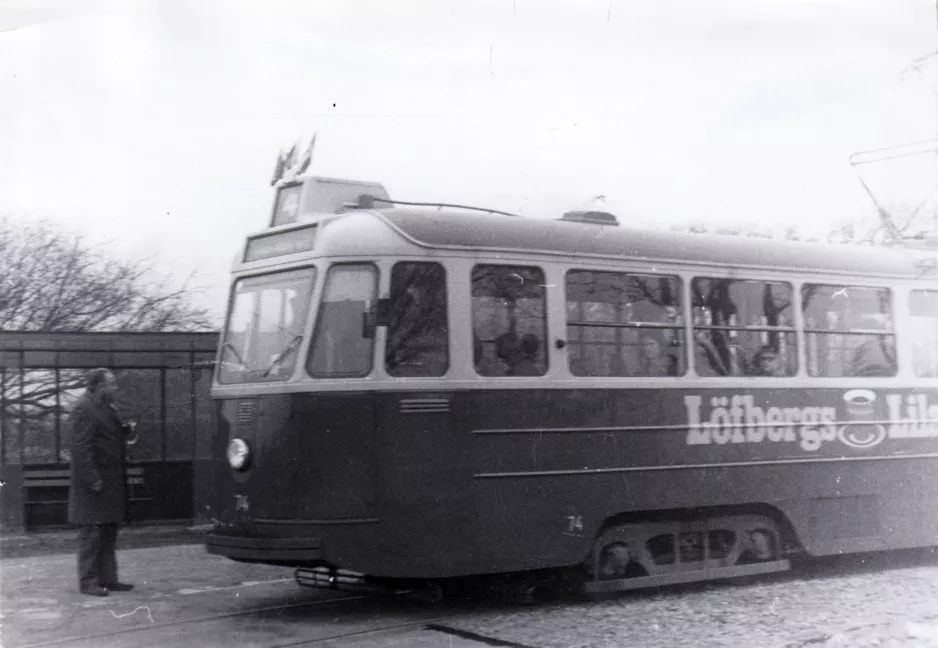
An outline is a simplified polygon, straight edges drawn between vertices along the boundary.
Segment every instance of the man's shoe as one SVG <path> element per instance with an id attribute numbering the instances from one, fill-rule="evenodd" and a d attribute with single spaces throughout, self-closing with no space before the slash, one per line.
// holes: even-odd
<path id="1" fill-rule="evenodd" d="M 88 595 L 102 597 L 108 596 L 110 594 L 106 588 L 99 586 L 90 586 L 85 588 L 80 588 L 80 593 Z"/>
<path id="2" fill-rule="evenodd" d="M 110 591 L 121 592 L 125 592 L 133 590 L 134 586 L 133 584 L 117 582 L 112 584 L 105 584 L 103 587 Z"/>

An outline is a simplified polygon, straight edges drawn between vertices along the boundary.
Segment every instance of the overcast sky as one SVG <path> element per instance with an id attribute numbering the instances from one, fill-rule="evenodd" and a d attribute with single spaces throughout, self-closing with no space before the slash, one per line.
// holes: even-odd
<path id="1" fill-rule="evenodd" d="M 152 257 L 162 269 L 209 286 L 208 306 L 221 308 L 230 261 L 242 237 L 267 225 L 272 195 L 269 180 L 278 148 L 318 131 L 312 173 L 381 182 L 400 200 L 463 202 L 547 218 L 590 205 L 597 194 L 623 222 L 649 227 L 693 223 L 749 223 L 825 230 L 848 218 L 874 218 L 875 212 L 847 159 L 855 152 L 938 137 L 938 56 L 913 64 L 938 49 L 938 21 L 935 0 L 728 0 L 564 1 L 502 0 L 449 2 L 314 0 L 229 2 L 152 0 L 99 2 L 5 0 L 0 9 L 0 213 L 52 220 L 97 240 L 111 240 L 116 254 Z M 925 199 L 938 179 L 936 157 L 926 154 L 859 168 L 882 203 L 901 209 Z"/>

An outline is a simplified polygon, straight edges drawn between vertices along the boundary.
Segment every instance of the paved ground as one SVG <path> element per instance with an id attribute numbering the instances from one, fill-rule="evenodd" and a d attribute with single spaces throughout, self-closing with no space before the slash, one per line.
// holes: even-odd
<path id="1" fill-rule="evenodd" d="M 309 642 L 333 648 L 376 648 L 380 646 L 479 648 L 486 645 L 464 637 L 426 630 L 426 626 L 446 615 L 440 608 L 411 600 L 394 600 L 303 588 L 294 583 L 290 569 L 242 564 L 206 554 L 202 546 L 189 544 L 120 550 L 118 557 L 121 579 L 136 584 L 130 593 L 114 593 L 103 599 L 77 593 L 75 557 L 69 554 L 0 559 L 0 647 L 21 648 L 44 646 L 108 646 L 112 648 L 166 648 L 178 646 L 264 648 Z"/>
<path id="2" fill-rule="evenodd" d="M 815 562 L 791 574 L 743 581 L 704 584 L 623 594 L 594 601 L 571 600 L 520 606 L 481 600 L 455 605 L 432 605 L 420 601 L 367 597 L 299 588 L 288 569 L 240 564 L 206 554 L 201 546 L 190 544 L 121 549 L 119 557 L 122 578 L 138 585 L 133 592 L 100 599 L 77 594 L 74 555 L 48 553 L 55 544 L 72 551 L 74 531 L 40 544 L 47 555 L 0 559 L 0 628 L 3 647 L 16 648 L 54 644 L 58 646 L 162 647 L 186 646 L 266 648 L 304 643 L 335 648 L 376 648 L 386 646 L 477 648 L 487 645 L 545 648 L 764 646 L 768 648 L 938 648 L 938 553 L 925 551 L 855 557 Z M 125 544 L 153 542 L 143 533 L 136 539 L 125 533 Z M 429 624 L 437 624 L 451 633 L 427 630 Z"/>
<path id="3" fill-rule="evenodd" d="M 65 529 L 25 534 L 0 534 L 0 559 L 53 555 L 74 552 L 76 533 L 74 529 Z M 119 537 L 120 549 L 127 549 L 202 543 L 202 535 L 209 530 L 208 526 L 167 525 L 122 527 Z"/>
<path id="4" fill-rule="evenodd" d="M 513 611 L 489 611 L 455 622 L 454 626 L 471 631 L 482 631 L 499 639 L 542 648 L 617 648 L 623 646 L 641 646 L 650 648 L 746 646 L 773 648 L 857 648 L 870 646 L 898 648 L 938 648 L 938 555 L 932 550 L 827 559 L 798 567 L 794 573 L 727 583 L 723 582 L 628 593 L 589 603 L 568 603 Z"/>

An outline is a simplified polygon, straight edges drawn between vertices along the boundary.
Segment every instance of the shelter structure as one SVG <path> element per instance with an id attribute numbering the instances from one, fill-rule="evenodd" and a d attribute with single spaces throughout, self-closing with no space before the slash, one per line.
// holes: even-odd
<path id="1" fill-rule="evenodd" d="M 198 502 L 209 501 L 202 493 L 211 491 L 210 460 L 215 418 L 210 393 L 211 375 L 218 339 L 217 333 L 42 333 L 0 332 L 0 494 L 0 518 L 5 533 L 37 530 L 66 525 L 69 478 L 69 410 L 84 389 L 82 380 L 87 369 L 106 366 L 116 374 L 121 388 L 117 406 L 122 418 L 137 422 L 138 442 L 127 449 L 128 518 L 130 524 L 210 519 L 212 512 Z"/>

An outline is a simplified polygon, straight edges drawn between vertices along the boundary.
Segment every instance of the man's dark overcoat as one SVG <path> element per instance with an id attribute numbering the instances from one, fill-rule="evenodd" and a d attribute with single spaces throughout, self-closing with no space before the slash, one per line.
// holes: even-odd
<path id="1" fill-rule="evenodd" d="M 69 503 L 69 522 L 79 525 L 123 523 L 125 518 L 124 447 L 124 428 L 120 419 L 113 407 L 87 395 L 79 400 L 71 415 L 71 483 Z M 100 492 L 94 492 L 93 485 L 100 480 L 101 486 Z"/>

